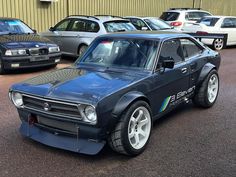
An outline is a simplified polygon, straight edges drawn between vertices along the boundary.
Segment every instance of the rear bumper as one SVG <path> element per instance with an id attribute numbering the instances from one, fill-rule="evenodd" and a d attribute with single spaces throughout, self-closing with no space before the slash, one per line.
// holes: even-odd
<path id="1" fill-rule="evenodd" d="M 27 68 L 40 67 L 44 66 L 53 65 L 59 62 L 61 58 L 61 53 L 53 53 L 55 54 L 50 54 L 46 56 L 42 56 L 43 57 L 46 57 L 41 60 L 39 58 L 39 60 L 35 57 L 34 56 L 10 57 L 2 56 L 2 60 L 3 68 L 7 70 L 13 70 L 23 68 Z M 41 56 L 37 56 L 37 57 L 41 57 Z"/>

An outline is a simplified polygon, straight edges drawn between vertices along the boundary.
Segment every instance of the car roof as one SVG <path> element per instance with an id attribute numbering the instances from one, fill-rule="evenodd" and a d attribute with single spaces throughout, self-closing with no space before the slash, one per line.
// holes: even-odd
<path id="1" fill-rule="evenodd" d="M 182 37 L 191 37 L 190 35 L 183 33 L 179 32 L 163 31 L 132 31 L 128 32 L 124 32 L 114 33 L 110 33 L 103 35 L 99 36 L 102 37 L 108 37 L 128 38 L 138 38 L 155 39 L 159 39 L 161 40 L 169 38 Z"/>
<path id="2" fill-rule="evenodd" d="M 168 10 L 164 12 L 205 12 L 211 14 L 210 12 L 203 10 L 202 10 L 198 8 L 171 8 Z"/>
<path id="3" fill-rule="evenodd" d="M 226 16 L 218 15 L 215 15 L 211 16 L 205 16 L 203 17 L 212 18 L 236 18 L 236 16 Z"/>
<path id="4" fill-rule="evenodd" d="M 20 20 L 16 18 L 6 17 L 0 17 L 0 20 Z"/>
<path id="5" fill-rule="evenodd" d="M 127 19 L 122 19 L 124 18 L 116 16 L 104 15 L 93 16 L 85 15 L 71 15 L 65 18 L 77 18 L 86 20 L 90 20 L 103 23 L 105 22 L 114 21 L 119 21 L 117 20 L 121 21 L 124 20 L 122 21 L 127 21 Z"/>
<path id="6" fill-rule="evenodd" d="M 159 17 L 154 17 L 142 16 L 144 17 L 140 16 L 126 16 L 123 18 L 136 18 L 144 20 L 145 19 L 149 19 L 154 18 L 159 19 Z"/>

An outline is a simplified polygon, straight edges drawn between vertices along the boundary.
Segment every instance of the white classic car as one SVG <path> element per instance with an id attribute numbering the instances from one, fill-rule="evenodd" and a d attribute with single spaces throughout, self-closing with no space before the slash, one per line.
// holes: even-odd
<path id="1" fill-rule="evenodd" d="M 212 45 L 214 49 L 219 50 L 221 50 L 224 46 L 224 42 L 226 45 L 227 46 L 236 45 L 236 17 L 234 16 L 205 16 L 200 20 L 192 25 L 184 28 L 183 31 L 189 33 L 208 34 L 212 33 L 221 34 L 226 34 L 228 35 L 226 43 L 225 43 L 224 39 L 202 39 L 202 42 L 208 45 Z"/>

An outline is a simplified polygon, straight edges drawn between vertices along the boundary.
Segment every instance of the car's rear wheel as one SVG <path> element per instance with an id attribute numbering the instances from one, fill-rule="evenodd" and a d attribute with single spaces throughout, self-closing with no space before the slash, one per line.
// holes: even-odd
<path id="1" fill-rule="evenodd" d="M 215 102 L 217 98 L 219 90 L 219 78 L 218 74 L 216 70 L 212 70 L 205 79 L 202 84 L 198 91 L 196 93 L 193 99 L 193 101 L 196 105 L 207 108 L 212 107 Z"/>
<path id="2" fill-rule="evenodd" d="M 215 39 L 213 42 L 213 47 L 215 50 L 219 50 L 223 49 L 224 45 L 224 40 L 222 39 Z"/>
<path id="3" fill-rule="evenodd" d="M 78 53 L 79 57 L 84 53 L 88 46 L 84 44 L 80 46 L 78 50 Z"/>
<path id="4" fill-rule="evenodd" d="M 142 101 L 137 101 L 128 108 L 122 115 L 121 119 L 116 126 L 114 130 L 111 134 L 109 138 L 109 144 L 112 149 L 117 152 L 120 153 L 128 155 L 133 156 L 137 155 L 143 152 L 145 148 L 148 143 L 151 133 L 152 125 L 152 121 L 150 108 L 148 104 L 146 102 Z"/>

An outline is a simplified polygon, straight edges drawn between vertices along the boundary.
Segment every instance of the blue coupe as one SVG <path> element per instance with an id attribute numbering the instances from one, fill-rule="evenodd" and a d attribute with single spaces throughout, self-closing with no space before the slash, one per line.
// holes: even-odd
<path id="1" fill-rule="evenodd" d="M 14 85 L 10 89 L 9 96 L 17 109 L 22 123 L 20 129 L 21 134 L 34 140 L 50 146 L 85 154 L 97 154 L 107 142 L 114 151 L 131 156 L 139 155 L 145 148 L 148 143 L 154 121 L 175 108 L 182 103 L 187 103 L 191 100 L 196 105 L 207 108 L 211 107 L 216 101 L 219 89 L 219 78 L 217 72 L 220 65 L 220 55 L 202 44 L 189 35 L 171 32 L 134 32 L 130 33 L 109 34 L 101 36 L 95 39 L 86 51 L 72 66 L 42 74 L 36 77 Z"/>

